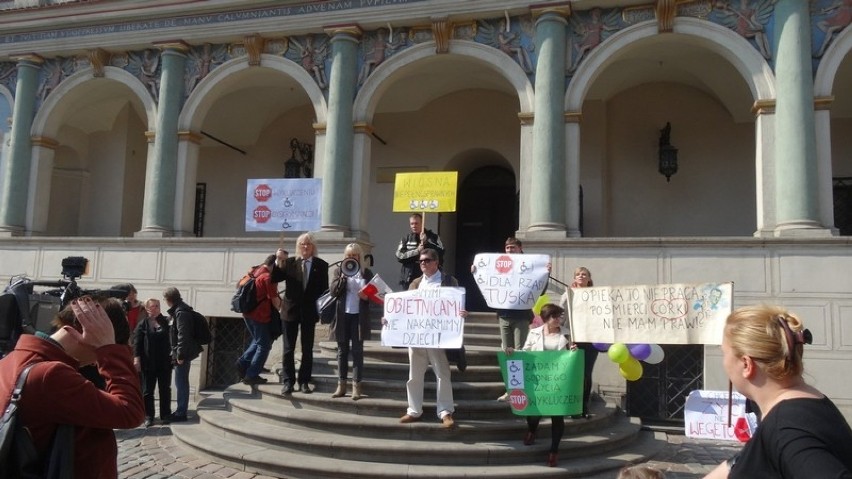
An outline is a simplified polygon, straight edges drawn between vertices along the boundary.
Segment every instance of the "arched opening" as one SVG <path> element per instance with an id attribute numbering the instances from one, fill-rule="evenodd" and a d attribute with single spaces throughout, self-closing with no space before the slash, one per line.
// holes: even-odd
<path id="1" fill-rule="evenodd" d="M 459 188 L 456 229 L 458 238 L 463 238 L 457 245 L 455 270 L 460 284 L 466 288 L 466 308 L 471 311 L 485 311 L 489 310 L 470 272 L 470 267 L 476 254 L 484 252 L 502 252 L 506 238 L 514 235 L 518 228 L 518 199 L 514 172 L 502 166 L 490 165 L 477 168 L 462 180 Z"/>
<path id="2" fill-rule="evenodd" d="M 205 237 L 245 236 L 245 196 L 246 180 L 252 178 L 284 178 L 285 161 L 290 157 L 290 140 L 296 137 L 301 143 L 314 144 L 316 135 L 312 126 L 317 117 L 314 104 L 297 79 L 277 69 L 264 66 L 251 68 L 233 63 L 237 68 L 219 67 L 226 69 L 212 74 L 228 74 L 214 77 L 216 81 L 201 83 L 195 93 L 203 96 L 193 98 L 181 118 L 181 123 L 196 129 L 203 137 L 198 148 L 198 160 L 195 181 L 205 189 L 204 222 L 202 226 Z M 253 233 L 252 235 L 269 236 L 273 233 Z"/>

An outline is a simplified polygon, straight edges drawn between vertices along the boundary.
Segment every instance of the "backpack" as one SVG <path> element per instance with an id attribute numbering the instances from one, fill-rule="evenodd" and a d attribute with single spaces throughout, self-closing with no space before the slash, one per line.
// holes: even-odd
<path id="1" fill-rule="evenodd" d="M 45 458 L 39 457 L 28 430 L 20 424 L 17 416 L 18 406 L 28 374 L 37 363 L 33 363 L 25 367 L 20 373 L 14 387 L 10 402 L 0 420 L 0 477 L 37 478 L 49 478 L 56 479 L 73 477 L 74 447 L 74 427 L 67 424 L 59 425 L 51 442 L 50 448 Z"/>
<path id="2" fill-rule="evenodd" d="M 207 318 L 202 314 L 195 310 L 191 310 L 193 317 L 193 332 L 195 341 L 200 345 L 206 345 L 210 343 L 212 336 Z"/>
<path id="3" fill-rule="evenodd" d="M 255 277 L 250 271 L 238 283 L 237 288 L 231 300 L 231 311 L 239 313 L 246 313 L 255 309 L 258 304 Z"/>

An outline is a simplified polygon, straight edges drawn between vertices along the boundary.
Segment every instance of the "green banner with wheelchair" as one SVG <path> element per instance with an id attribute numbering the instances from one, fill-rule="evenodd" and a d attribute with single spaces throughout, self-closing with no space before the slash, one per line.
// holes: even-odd
<path id="1" fill-rule="evenodd" d="M 582 414 L 584 356 L 582 350 L 571 351 L 567 350 L 558 351 L 515 351 L 508 357 L 503 351 L 497 354 L 504 382 L 509 395 L 508 400 L 514 414 L 524 416 L 562 416 Z"/>

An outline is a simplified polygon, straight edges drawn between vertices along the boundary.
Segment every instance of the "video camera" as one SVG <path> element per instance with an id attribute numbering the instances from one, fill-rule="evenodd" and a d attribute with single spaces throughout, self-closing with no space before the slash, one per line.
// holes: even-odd
<path id="1" fill-rule="evenodd" d="M 98 298 L 109 297 L 125 299 L 129 291 L 122 289 L 81 289 L 75 281 L 87 272 L 88 258 L 76 256 L 64 258 L 61 263 L 63 279 L 55 281 L 33 281 L 23 275 L 13 276 L 9 284 L 0 295 L 0 358 L 13 349 L 18 337 L 23 333 L 34 334 L 37 330 L 50 334 L 53 330 L 52 322 L 55 316 L 73 300 L 86 295 Z M 48 289 L 36 291 L 34 287 L 43 287 Z"/>

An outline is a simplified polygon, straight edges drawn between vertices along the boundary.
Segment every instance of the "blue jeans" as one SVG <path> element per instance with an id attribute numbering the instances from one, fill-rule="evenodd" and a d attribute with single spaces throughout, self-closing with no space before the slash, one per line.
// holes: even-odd
<path id="1" fill-rule="evenodd" d="M 255 378 L 259 375 L 269 355 L 272 343 L 269 332 L 269 323 L 261 323 L 246 318 L 245 323 L 252 337 L 252 341 L 239 360 L 242 366 L 247 366 L 246 373 L 246 378 Z"/>
<path id="2" fill-rule="evenodd" d="M 175 371 L 175 382 L 177 406 L 173 414 L 175 416 L 186 416 L 189 403 L 189 376 L 191 361 L 189 360 L 184 360 L 183 364 L 175 364 L 174 373 Z"/>

